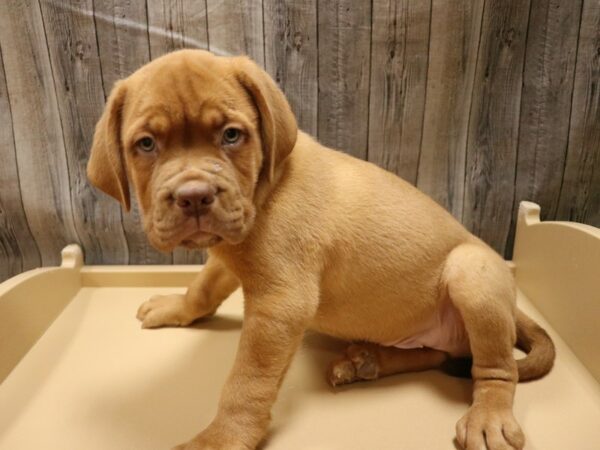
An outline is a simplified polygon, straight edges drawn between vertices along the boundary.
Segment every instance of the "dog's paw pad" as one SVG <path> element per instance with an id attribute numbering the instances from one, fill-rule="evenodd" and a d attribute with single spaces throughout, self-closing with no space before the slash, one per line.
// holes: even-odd
<path id="1" fill-rule="evenodd" d="M 367 346 L 361 345 L 351 345 L 347 350 L 347 354 L 355 368 L 357 377 L 362 380 L 373 380 L 378 378 L 379 374 L 379 365 L 377 356 L 373 350 Z"/>
<path id="2" fill-rule="evenodd" d="M 346 359 L 342 359 L 333 363 L 329 369 L 328 378 L 329 382 L 333 387 L 338 386 L 344 384 L 352 383 L 356 378 L 356 372 L 355 368 L 353 364 L 350 360 Z"/>
<path id="3" fill-rule="evenodd" d="M 329 381 L 332 386 L 336 386 L 362 380 L 373 380 L 378 378 L 379 374 L 379 365 L 377 355 L 373 349 L 366 345 L 350 345 L 346 351 L 346 356 L 343 358 L 334 362 L 330 367 L 328 374 Z"/>

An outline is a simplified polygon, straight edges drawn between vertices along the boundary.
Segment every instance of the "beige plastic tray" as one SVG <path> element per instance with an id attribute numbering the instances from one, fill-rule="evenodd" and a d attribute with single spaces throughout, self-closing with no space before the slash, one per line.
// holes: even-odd
<path id="1" fill-rule="evenodd" d="M 223 304 L 216 317 L 190 328 L 142 330 L 134 315 L 139 304 L 155 293 L 182 292 L 199 268 L 192 266 L 83 266 L 80 248 L 71 245 L 64 250 L 62 267 L 38 269 L 17 276 L 0 285 L 0 412 L 0 450 L 52 449 L 103 450 L 166 449 L 191 437 L 208 424 L 216 410 L 219 393 L 234 357 L 242 319 L 242 299 L 239 291 Z M 525 202 L 520 208 L 514 258 L 520 306 L 543 324 L 555 340 L 559 357 L 551 374 L 539 381 L 518 385 L 514 411 L 527 436 L 527 450 L 598 450 L 600 446 L 600 230 L 581 224 L 539 221 L 539 206 Z M 435 371 L 401 375 L 333 390 L 325 382 L 324 372 L 328 363 L 343 347 L 343 343 L 309 333 L 287 376 L 273 412 L 273 424 L 265 448 L 286 450 L 383 449 L 454 449 L 454 425 L 468 407 L 471 394 L 471 380 L 456 379 Z"/>

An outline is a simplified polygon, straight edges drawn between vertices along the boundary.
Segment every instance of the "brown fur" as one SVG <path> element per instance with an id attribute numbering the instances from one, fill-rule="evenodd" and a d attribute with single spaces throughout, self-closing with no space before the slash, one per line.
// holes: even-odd
<path id="1" fill-rule="evenodd" d="M 222 394 L 217 415 L 210 426 L 180 449 L 254 449 L 264 436 L 279 386 L 307 327 L 347 340 L 371 343 L 352 346 L 329 370 L 332 385 L 442 365 L 449 355 L 434 349 L 403 350 L 375 345 L 415 335 L 441 306 L 450 304 L 460 313 L 468 339 L 470 354 L 453 356 L 473 356 L 474 402 L 457 426 L 458 442 L 467 449 L 521 449 L 525 439 L 511 412 L 516 379 L 540 377 L 550 369 L 554 356 L 552 343 L 543 330 L 516 309 L 514 280 L 504 261 L 484 243 L 466 231 L 452 216 L 408 183 L 378 167 L 324 147 L 296 127 L 296 121 L 283 95 L 269 76 L 247 58 L 219 58 L 207 52 L 185 50 L 159 58 L 116 85 L 98 125 L 88 169 L 91 182 L 129 208 L 129 180 L 137 196 L 148 238 L 157 248 L 168 251 L 178 245 L 210 248 L 208 262 L 185 295 L 156 296 L 141 306 L 137 315 L 145 327 L 184 325 L 215 312 L 221 302 L 241 284 L 245 298 L 245 318 L 236 361 Z M 209 184 L 217 193 L 208 213 L 187 218 L 174 202 L 173 194 L 180 185 L 191 182 Z M 224 144 L 223 129 L 232 126 L 242 130 L 242 139 L 232 147 Z M 516 339 L 532 356 L 519 364 L 520 374 L 512 354 Z M 156 150 L 147 153 L 140 150 L 139 140 L 147 135 L 156 140 Z"/>

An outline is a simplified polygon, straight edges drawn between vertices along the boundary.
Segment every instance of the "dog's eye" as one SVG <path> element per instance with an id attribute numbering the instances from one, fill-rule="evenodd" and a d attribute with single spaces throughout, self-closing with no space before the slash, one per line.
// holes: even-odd
<path id="1" fill-rule="evenodd" d="M 222 145 L 231 145 L 237 143 L 240 139 L 242 135 L 241 131 L 240 130 L 236 128 L 231 127 L 224 130 L 222 138 Z"/>
<path id="2" fill-rule="evenodd" d="M 145 152 L 152 152 L 155 148 L 155 141 L 150 137 L 145 137 L 141 139 L 136 143 L 136 144 L 139 149 Z"/>

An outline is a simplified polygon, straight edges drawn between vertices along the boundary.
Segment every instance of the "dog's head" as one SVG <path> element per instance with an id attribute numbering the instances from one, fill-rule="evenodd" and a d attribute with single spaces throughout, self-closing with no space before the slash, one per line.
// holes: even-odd
<path id="1" fill-rule="evenodd" d="M 242 241 L 254 222 L 255 210 L 254 198 L 257 184 L 270 182 L 282 161 L 289 155 L 295 145 L 297 133 L 296 121 L 284 96 L 270 77 L 247 57 L 218 57 L 206 51 L 182 50 L 164 56 L 148 64 L 114 86 L 104 112 L 97 125 L 87 171 L 92 184 L 119 201 L 128 211 L 130 207 L 129 186 L 133 187 L 141 209 L 145 230 L 151 243 L 160 250 L 169 251 L 179 245 L 190 247 L 207 247 L 222 241 L 234 244 Z"/>

